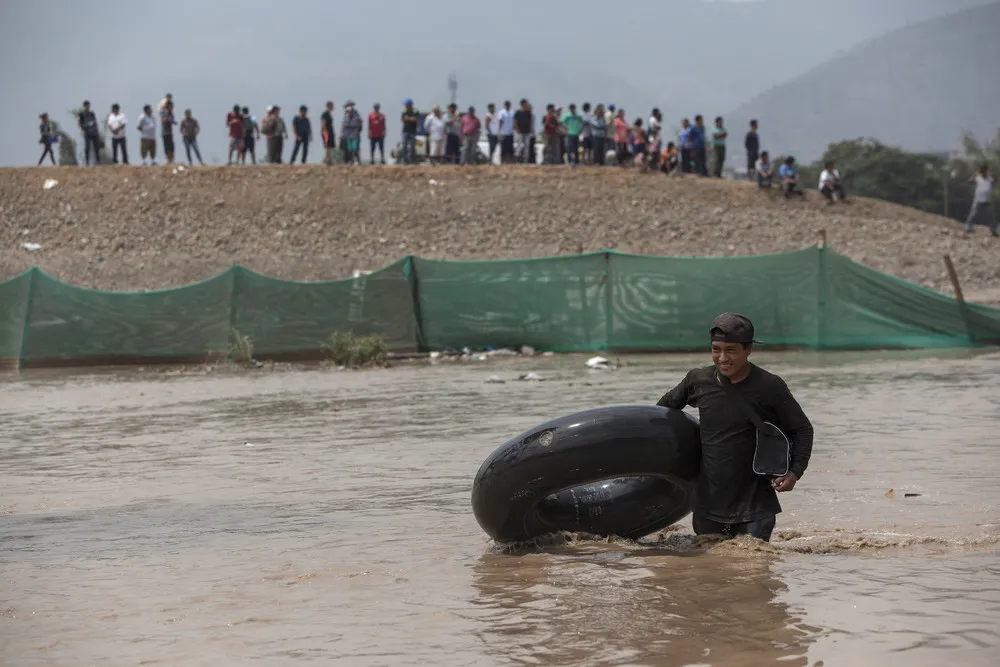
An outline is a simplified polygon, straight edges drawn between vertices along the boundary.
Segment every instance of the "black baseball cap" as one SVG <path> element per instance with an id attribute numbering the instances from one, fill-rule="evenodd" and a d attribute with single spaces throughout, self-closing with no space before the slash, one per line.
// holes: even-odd
<path id="1" fill-rule="evenodd" d="M 709 334 L 712 341 L 736 343 L 761 343 L 754 336 L 754 328 L 750 319 L 743 315 L 738 313 L 727 312 L 719 315 L 711 322 Z"/>

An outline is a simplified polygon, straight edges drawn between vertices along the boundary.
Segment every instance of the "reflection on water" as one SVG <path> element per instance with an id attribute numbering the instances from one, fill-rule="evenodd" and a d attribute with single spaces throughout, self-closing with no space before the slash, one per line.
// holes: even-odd
<path id="1" fill-rule="evenodd" d="M 555 538 L 529 551 L 502 550 L 488 543 L 470 512 L 470 484 L 482 459 L 508 437 L 555 416 L 598 405 L 653 402 L 703 357 L 630 357 L 618 372 L 589 372 L 579 357 L 523 359 L 356 373 L 312 371 L 171 375 L 152 373 L 32 373 L 0 380 L 0 665 L 166 664 L 535 665 L 811 665 L 816 664 L 993 665 L 1000 646 L 1000 511 L 998 432 L 1000 425 L 1000 354 L 920 353 L 754 355 L 787 378 L 818 430 L 811 467 L 794 492 L 784 495 L 774 543 L 693 539 L 688 518 L 672 531 L 640 542 Z M 525 369 L 541 373 L 545 382 L 517 382 Z M 485 384 L 490 374 L 507 378 L 507 384 Z"/>

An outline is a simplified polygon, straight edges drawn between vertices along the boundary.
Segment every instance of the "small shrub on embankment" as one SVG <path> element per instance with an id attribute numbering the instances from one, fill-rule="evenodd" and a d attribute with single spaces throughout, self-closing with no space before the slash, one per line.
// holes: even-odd
<path id="1" fill-rule="evenodd" d="M 382 337 L 376 334 L 361 336 L 349 331 L 334 331 L 323 345 L 328 357 L 329 362 L 338 366 L 351 367 L 364 367 L 368 366 L 385 367 L 388 362 L 388 348 Z"/>

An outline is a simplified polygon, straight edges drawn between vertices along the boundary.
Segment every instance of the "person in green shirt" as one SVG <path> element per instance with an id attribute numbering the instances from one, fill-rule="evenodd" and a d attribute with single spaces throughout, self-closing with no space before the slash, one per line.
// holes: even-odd
<path id="1" fill-rule="evenodd" d="M 726 155 L 726 140 L 728 133 L 724 126 L 723 119 L 721 116 L 715 118 L 715 127 L 713 131 L 712 137 L 714 153 L 714 177 L 721 178 Z"/>
<path id="2" fill-rule="evenodd" d="M 566 148 L 568 156 L 568 162 L 571 164 L 580 164 L 580 159 L 579 155 L 580 149 L 580 137 L 584 124 L 583 116 L 577 113 L 576 105 L 571 103 L 568 107 L 568 112 L 564 114 L 561 120 L 562 124 L 566 127 Z"/>

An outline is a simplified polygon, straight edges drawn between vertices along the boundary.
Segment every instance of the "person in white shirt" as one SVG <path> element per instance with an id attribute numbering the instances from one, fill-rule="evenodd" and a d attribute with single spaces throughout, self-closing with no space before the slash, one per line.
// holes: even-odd
<path id="1" fill-rule="evenodd" d="M 512 161 L 514 154 L 514 113 L 511 108 L 511 102 L 508 100 L 504 102 L 504 107 L 497 116 L 497 120 L 499 125 L 500 143 L 501 162 L 504 163 Z"/>
<path id="2" fill-rule="evenodd" d="M 120 110 L 120 105 L 116 103 L 112 105 L 110 113 L 106 121 L 106 125 L 112 144 L 113 160 L 116 165 L 118 162 L 118 152 L 120 147 L 122 154 L 122 164 L 127 165 L 129 164 L 127 151 L 125 130 L 127 123 L 127 118 Z"/>
<path id="3" fill-rule="evenodd" d="M 834 203 L 834 193 L 840 201 L 846 198 L 843 186 L 841 182 L 839 172 L 835 169 L 834 162 L 829 161 L 825 163 L 824 169 L 821 173 L 819 180 L 819 191 L 828 199 L 830 203 Z"/>
<path id="4" fill-rule="evenodd" d="M 445 141 L 445 122 L 441 114 L 441 110 L 439 106 L 435 105 L 432 110 L 432 114 L 426 117 L 424 124 L 424 128 L 429 141 L 429 155 L 432 162 L 438 162 L 442 161 L 444 155 Z"/>
<path id="5" fill-rule="evenodd" d="M 755 173 L 758 186 L 760 188 L 768 189 L 772 187 L 773 179 L 773 168 L 769 158 L 769 151 L 763 151 L 760 156 L 755 165 Z"/>
<path id="6" fill-rule="evenodd" d="M 974 227 L 981 215 L 985 219 L 985 223 L 994 237 L 1000 236 L 998 229 L 998 224 L 993 206 L 993 188 L 997 181 L 996 177 L 990 172 L 988 165 L 983 165 L 977 174 L 970 178 L 970 182 L 975 184 L 973 203 L 966 221 L 965 233 L 970 234 L 974 231 Z"/>
<path id="7" fill-rule="evenodd" d="M 487 107 L 487 113 L 482 120 L 482 126 L 486 129 L 489 145 L 489 152 L 488 163 L 492 165 L 496 149 L 499 142 L 500 126 L 500 121 L 497 114 L 495 104 L 489 103 Z"/>
<path id="8" fill-rule="evenodd" d="M 152 109 L 150 105 L 144 105 L 144 115 L 140 117 L 137 125 L 137 129 L 140 133 L 140 151 L 143 164 L 146 164 L 147 155 L 152 165 L 156 165 L 155 157 L 156 153 L 156 140 L 158 123 L 152 114 Z"/>

